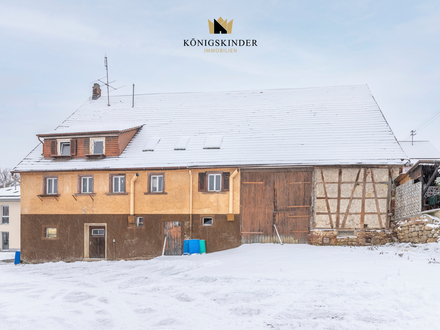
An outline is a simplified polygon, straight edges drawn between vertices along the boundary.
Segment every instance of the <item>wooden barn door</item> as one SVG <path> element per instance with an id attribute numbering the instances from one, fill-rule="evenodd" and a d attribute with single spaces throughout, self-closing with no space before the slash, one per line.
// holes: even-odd
<path id="1" fill-rule="evenodd" d="M 283 242 L 284 243 L 307 243 L 308 239 L 311 204 L 311 172 L 305 171 L 294 171 L 290 172 L 275 173 L 274 188 L 275 199 L 274 208 L 274 223 Z"/>
<path id="2" fill-rule="evenodd" d="M 181 234 L 182 230 L 180 221 L 164 221 L 164 230 L 166 241 L 165 249 L 164 254 L 167 255 L 182 255 L 182 245 Z"/>
<path id="3" fill-rule="evenodd" d="M 90 226 L 89 229 L 89 258 L 105 258 L 105 227 L 103 226 Z"/>
<path id="4" fill-rule="evenodd" d="M 307 243 L 307 239 L 309 230 L 311 195 L 311 171 L 259 172 L 249 172 L 243 171 L 241 175 L 242 180 L 241 185 L 242 243 L 254 243 L 279 242 L 274 225 L 278 231 L 283 243 Z"/>

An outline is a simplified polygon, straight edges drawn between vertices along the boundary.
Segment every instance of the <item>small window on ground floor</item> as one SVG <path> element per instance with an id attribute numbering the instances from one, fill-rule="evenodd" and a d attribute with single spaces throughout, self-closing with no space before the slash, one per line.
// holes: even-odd
<path id="1" fill-rule="evenodd" d="M 48 238 L 56 238 L 57 236 L 57 228 L 51 227 L 49 227 L 45 229 L 45 237 Z"/>
<path id="2" fill-rule="evenodd" d="M 142 217 L 137 217 L 137 226 L 143 226 L 144 218 Z"/>
<path id="3" fill-rule="evenodd" d="M 202 225 L 205 226 L 212 226 L 213 224 L 213 217 L 203 217 L 202 220 Z"/>

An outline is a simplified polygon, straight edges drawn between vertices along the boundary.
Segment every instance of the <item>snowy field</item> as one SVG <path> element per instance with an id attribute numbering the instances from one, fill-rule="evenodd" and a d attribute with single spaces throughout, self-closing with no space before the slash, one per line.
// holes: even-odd
<path id="1" fill-rule="evenodd" d="M 262 329 L 440 329 L 440 244 L 432 243 L 424 245 L 401 245 L 373 247 L 320 247 L 305 245 L 245 245 L 236 249 L 199 256 L 161 257 L 148 261 L 141 261 L 54 263 L 31 265 L 16 265 L 0 261 L 0 329 Z M 0 259 L 12 258 L 14 253 L 0 253 Z"/>

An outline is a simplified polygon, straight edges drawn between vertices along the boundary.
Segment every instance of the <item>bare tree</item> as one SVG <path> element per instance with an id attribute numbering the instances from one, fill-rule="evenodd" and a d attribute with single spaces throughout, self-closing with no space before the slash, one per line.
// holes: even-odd
<path id="1" fill-rule="evenodd" d="M 14 177 L 18 182 L 20 178 L 19 174 L 15 173 L 14 175 L 11 174 L 11 170 L 8 168 L 4 168 L 3 171 L 0 167 L 0 188 L 2 188 L 9 187 L 14 185 L 16 181 L 12 178 Z"/>

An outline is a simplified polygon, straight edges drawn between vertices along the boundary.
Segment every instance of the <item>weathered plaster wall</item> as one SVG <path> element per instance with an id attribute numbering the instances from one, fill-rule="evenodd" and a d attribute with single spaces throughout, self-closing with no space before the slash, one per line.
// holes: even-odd
<path id="1" fill-rule="evenodd" d="M 190 206 L 190 186 L 188 170 L 170 170 L 168 171 L 128 171 L 124 172 L 106 171 L 68 172 L 22 173 L 22 214 L 128 214 L 130 205 L 130 181 L 135 174 L 140 173 L 134 185 L 135 193 L 135 214 L 189 214 Z M 207 171 L 204 169 L 192 169 L 193 204 L 193 214 L 227 214 L 229 209 L 229 192 L 198 192 L 198 173 Z M 150 172 L 157 173 L 165 173 L 165 194 L 145 194 L 148 190 L 148 176 Z M 40 199 L 37 195 L 43 194 L 43 177 L 51 175 L 58 176 L 58 189 L 59 197 L 43 197 Z M 109 194 L 109 174 L 126 174 L 126 194 Z M 94 175 L 94 196 L 83 195 L 71 196 L 78 193 L 78 175 Z M 239 215 L 240 205 L 240 173 L 233 178 L 234 186 L 234 213 Z M 223 168 L 215 170 L 233 173 L 236 168 Z"/>
<path id="2" fill-rule="evenodd" d="M 405 217 L 411 216 L 421 212 L 422 205 L 421 204 L 421 191 L 422 187 L 421 182 L 414 183 L 414 180 L 410 180 L 405 183 L 397 187 L 396 190 L 395 219 L 399 220 Z"/>

